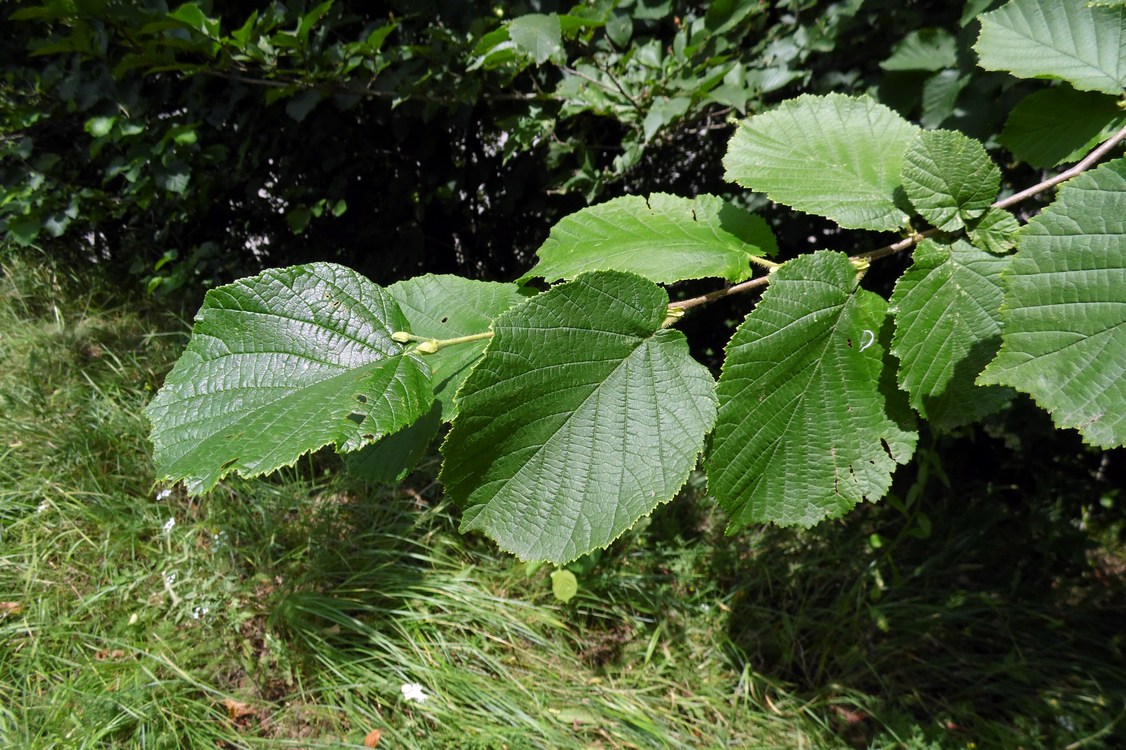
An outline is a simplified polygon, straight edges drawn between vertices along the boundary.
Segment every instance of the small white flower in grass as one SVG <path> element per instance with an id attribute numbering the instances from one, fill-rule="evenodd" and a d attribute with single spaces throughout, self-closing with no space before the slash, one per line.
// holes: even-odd
<path id="1" fill-rule="evenodd" d="M 413 702 L 417 702 L 421 703 L 427 700 L 429 697 L 424 691 L 423 687 L 417 683 L 406 683 L 401 686 L 401 691 L 405 700 Z"/>
<path id="2" fill-rule="evenodd" d="M 162 501 L 166 499 L 172 495 L 172 490 L 167 488 L 161 490 L 157 493 L 155 497 L 157 501 Z"/>
<path id="3" fill-rule="evenodd" d="M 49 510 L 51 506 L 49 500 L 43 500 L 37 508 L 37 513 L 43 513 Z"/>
<path id="4" fill-rule="evenodd" d="M 169 534 L 176 524 L 175 517 L 170 517 L 164 524 L 162 527 L 163 534 Z"/>

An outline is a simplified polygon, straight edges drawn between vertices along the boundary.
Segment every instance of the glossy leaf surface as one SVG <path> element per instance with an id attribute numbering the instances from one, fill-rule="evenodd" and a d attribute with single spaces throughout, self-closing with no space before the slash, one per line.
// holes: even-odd
<path id="1" fill-rule="evenodd" d="M 304 454 L 330 444 L 342 451 L 354 450 L 410 424 L 430 408 L 433 398 L 428 365 L 390 337 L 406 323 L 391 294 L 352 271 L 333 264 L 319 263 L 270 271 L 210 291 L 196 319 L 190 344 L 148 409 L 158 477 L 171 481 L 185 480 L 193 493 L 205 492 L 230 471 L 253 477 L 291 464 Z"/>

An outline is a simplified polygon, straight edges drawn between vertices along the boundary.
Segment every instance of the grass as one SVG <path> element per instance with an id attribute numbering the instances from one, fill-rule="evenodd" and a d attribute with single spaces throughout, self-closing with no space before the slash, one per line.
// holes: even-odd
<path id="1" fill-rule="evenodd" d="M 361 747 L 374 729 L 381 747 L 404 748 L 1004 748 L 1112 748 L 1126 745 L 1121 519 L 1114 479 L 1095 475 L 1100 456 L 1071 445 L 1056 464 L 1031 470 L 1016 459 L 1040 451 L 1037 428 L 997 421 L 991 434 L 928 442 L 921 468 L 901 473 L 893 499 L 807 532 L 763 528 L 728 538 L 697 477 L 689 491 L 604 553 L 577 564 L 581 592 L 566 606 L 553 600 L 547 570 L 519 564 L 478 538 L 457 535 L 457 511 L 443 499 L 430 462 L 399 486 L 370 487 L 345 476 L 332 456 L 319 455 L 270 479 L 228 482 L 203 501 L 153 485 L 142 409 L 186 340 L 182 320 L 116 302 L 95 283 L 55 273 L 46 265 L 10 259 L 0 279 L 0 698 L 0 748 Z M 993 457 L 997 472 L 979 477 L 958 451 Z M 423 703 L 406 701 L 401 687 L 418 682 L 430 697 Z"/>

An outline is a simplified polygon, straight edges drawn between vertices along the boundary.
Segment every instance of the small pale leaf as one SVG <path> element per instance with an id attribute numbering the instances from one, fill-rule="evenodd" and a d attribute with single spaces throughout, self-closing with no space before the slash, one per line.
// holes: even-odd
<path id="1" fill-rule="evenodd" d="M 683 334 L 661 327 L 667 313 L 667 294 L 651 282 L 631 274 L 598 271 L 559 286 L 500 316 L 494 323 L 495 334 L 483 358 L 458 391 L 459 413 L 443 446 L 444 465 L 440 476 L 450 496 L 465 508 L 462 530 L 481 530 L 518 557 L 564 563 L 608 544 L 658 505 L 671 499 L 686 481 L 716 416 L 712 375 L 691 357 Z"/>
<path id="2" fill-rule="evenodd" d="M 1076 89 L 1102 92 L 1117 96 L 1126 88 L 1126 8 L 1091 7 L 1080 0 L 1012 0 L 999 9 L 981 16 L 981 32 L 974 46 L 979 55 L 981 68 L 1007 71 L 1018 77 L 1058 79 L 1071 83 Z"/>
<path id="3" fill-rule="evenodd" d="M 900 360 L 899 383 L 909 394 L 911 404 L 938 429 L 950 429 L 976 420 L 996 410 L 1012 396 L 1005 388 L 976 386 L 973 382 L 1000 347 L 1001 326 L 999 309 L 1002 297 L 1000 274 L 1010 260 L 977 248 L 964 241 L 945 244 L 926 239 L 915 250 L 913 264 L 897 283 L 890 303 L 896 327 L 891 352 Z"/>
<path id="4" fill-rule="evenodd" d="M 585 272 L 607 270 L 632 272 L 659 283 L 670 283 L 685 279 L 719 277 L 732 282 L 743 281 L 751 276 L 749 257 L 770 255 L 777 250 L 776 240 L 765 220 L 714 196 L 704 195 L 689 199 L 658 193 L 647 197 L 625 196 L 581 210 L 559 221 L 538 251 L 539 262 L 521 281 L 541 276 L 549 282 L 574 278 Z"/>
<path id="5" fill-rule="evenodd" d="M 902 176 L 903 188 L 918 212 L 933 225 L 944 231 L 954 231 L 963 228 L 965 222 L 981 217 L 988 209 L 998 192 L 1000 183 L 1000 172 L 979 142 L 956 131 L 935 130 L 919 132 L 906 152 Z"/>
<path id="6" fill-rule="evenodd" d="M 978 380 L 980 384 L 1006 384 L 1031 395 L 1051 416 L 1058 428 L 1077 428 L 1089 444 L 1105 448 L 1126 444 L 1126 159 L 1117 159 L 1064 183 L 1055 202 L 1031 220 L 1019 236 L 1018 251 L 1002 277 L 1004 289 L 1002 348 Z"/>
<path id="7" fill-rule="evenodd" d="M 407 324 L 391 295 L 356 273 L 334 264 L 317 263 L 274 270 L 209 291 L 197 318 L 188 347 L 147 409 L 158 476 L 163 481 L 185 480 L 193 493 L 205 492 L 231 471 L 250 478 L 292 464 L 303 454 L 331 444 L 346 452 L 407 426 L 429 410 L 433 399 L 428 367 L 417 355 L 409 354 L 390 335 Z"/>
<path id="8" fill-rule="evenodd" d="M 731 517 L 729 531 L 758 522 L 809 526 L 825 518 L 839 517 L 864 499 L 875 501 L 887 492 L 895 465 L 909 460 L 916 440 L 903 394 L 889 382 L 891 364 L 886 362 L 884 329 L 887 305 L 879 296 L 858 288 L 855 268 L 843 253 L 820 251 L 788 262 L 775 272 L 764 296 L 730 341 L 717 390 L 720 407 L 708 463 L 709 489 Z"/>
<path id="9" fill-rule="evenodd" d="M 724 162 L 726 179 L 799 210 L 833 219 L 843 227 L 891 231 L 905 227 L 908 217 L 895 201 L 905 152 L 917 130 L 892 110 L 868 98 L 832 94 L 825 96 L 804 95 L 785 102 L 772 111 L 750 117 L 741 124 L 731 140 Z"/>
<path id="10" fill-rule="evenodd" d="M 577 594 L 578 588 L 578 582 L 576 577 L 571 571 L 564 569 L 552 571 L 551 576 L 552 589 L 554 597 L 558 600 L 565 603 L 569 601 Z"/>

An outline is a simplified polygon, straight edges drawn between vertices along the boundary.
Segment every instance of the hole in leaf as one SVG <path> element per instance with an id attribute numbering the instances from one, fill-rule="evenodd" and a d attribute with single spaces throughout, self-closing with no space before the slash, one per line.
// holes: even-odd
<path id="1" fill-rule="evenodd" d="M 448 322 L 448 316 L 444 316 L 441 320 L 440 322 L 444 324 Z"/>
<path id="2" fill-rule="evenodd" d="M 846 338 L 846 342 L 849 349 L 853 347 L 853 343 L 851 339 L 852 338 Z"/>
<path id="3" fill-rule="evenodd" d="M 356 394 L 355 398 L 359 403 L 364 404 L 368 403 L 368 399 L 365 395 L 361 394 Z"/>
<path id="4" fill-rule="evenodd" d="M 367 433 L 361 436 L 365 440 L 374 441 L 375 439 L 375 435 L 371 433 Z"/>
<path id="5" fill-rule="evenodd" d="M 367 415 L 357 412 L 353 412 L 348 415 L 347 419 L 353 422 L 358 425 L 361 425 L 365 420 Z"/>
<path id="6" fill-rule="evenodd" d="M 220 468 L 224 471 L 232 466 L 237 463 L 239 459 L 233 458 L 221 464 Z"/>

